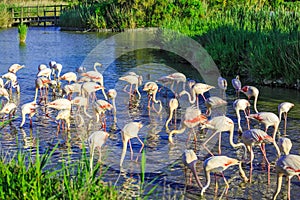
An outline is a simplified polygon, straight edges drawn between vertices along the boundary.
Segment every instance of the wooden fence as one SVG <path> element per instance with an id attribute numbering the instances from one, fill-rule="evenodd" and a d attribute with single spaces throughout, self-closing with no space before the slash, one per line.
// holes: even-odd
<path id="1" fill-rule="evenodd" d="M 46 25 L 57 26 L 59 23 L 59 19 L 61 12 L 68 6 L 66 5 L 55 5 L 51 6 L 33 6 L 19 7 L 11 8 L 9 9 L 12 15 L 12 23 L 13 25 L 17 24 L 24 23 L 31 25 L 36 25 L 41 26 L 39 25 L 48 26 Z"/>

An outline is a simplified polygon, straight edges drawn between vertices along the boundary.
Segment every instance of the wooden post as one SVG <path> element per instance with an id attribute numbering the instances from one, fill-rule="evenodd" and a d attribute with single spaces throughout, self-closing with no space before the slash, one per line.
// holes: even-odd
<path id="1" fill-rule="evenodd" d="M 20 20 L 21 23 L 23 23 L 23 7 L 21 7 Z"/>
<path id="2" fill-rule="evenodd" d="M 57 26 L 57 18 L 56 5 L 54 7 L 54 25 Z"/>
<path id="3" fill-rule="evenodd" d="M 44 27 L 46 27 L 46 11 L 44 7 Z"/>

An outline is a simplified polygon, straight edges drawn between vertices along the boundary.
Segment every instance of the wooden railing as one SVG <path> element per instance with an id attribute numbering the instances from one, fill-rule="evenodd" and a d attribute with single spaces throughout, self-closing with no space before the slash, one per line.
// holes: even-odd
<path id="1" fill-rule="evenodd" d="M 57 26 L 59 23 L 59 19 L 61 12 L 68 6 L 66 5 L 54 5 L 52 6 L 35 6 L 17 7 L 11 8 L 9 9 L 12 15 L 12 23 L 15 24 L 24 23 L 32 25 L 45 25 L 43 26 L 52 25 Z"/>

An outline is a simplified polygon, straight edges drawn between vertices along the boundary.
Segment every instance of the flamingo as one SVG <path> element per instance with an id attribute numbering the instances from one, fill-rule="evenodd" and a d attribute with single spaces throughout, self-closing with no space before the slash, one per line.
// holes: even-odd
<path id="1" fill-rule="evenodd" d="M 259 91 L 256 87 L 252 86 L 244 86 L 244 88 L 243 86 L 241 90 L 248 98 L 249 101 L 252 96 L 254 97 L 254 109 L 257 114 L 258 112 L 257 107 L 257 103 L 259 92 Z"/>
<path id="2" fill-rule="evenodd" d="M 99 157 L 98 162 L 101 162 L 101 149 L 102 147 L 106 142 L 110 134 L 104 131 L 95 131 L 89 136 L 88 141 L 89 146 L 90 150 L 90 168 L 92 172 L 93 166 L 93 160 L 95 148 L 97 148 L 99 152 Z"/>
<path id="3" fill-rule="evenodd" d="M 62 98 L 58 98 L 60 99 L 57 99 L 46 104 L 45 106 L 49 108 L 52 108 L 58 110 L 71 110 L 71 101 L 67 99 Z"/>
<path id="4" fill-rule="evenodd" d="M 55 80 L 58 80 L 60 76 L 61 70 L 62 72 L 62 66 L 63 68 L 62 64 L 58 63 L 55 62 L 53 65 L 53 62 L 51 66 L 49 62 L 50 67 L 52 70 L 52 75 L 54 76 Z M 57 75 L 56 73 L 57 71 Z"/>
<path id="5" fill-rule="evenodd" d="M 271 112 L 259 112 L 261 113 L 251 114 L 247 116 L 249 119 L 253 119 L 258 121 L 259 122 L 264 124 L 265 126 L 265 132 L 267 132 L 269 126 L 274 126 L 273 138 L 275 141 L 276 134 L 278 130 L 279 124 L 280 123 L 279 119 L 277 115 Z M 278 155 L 280 155 L 279 153 Z"/>
<path id="6" fill-rule="evenodd" d="M 160 105 L 158 112 L 155 108 L 153 104 L 153 109 L 158 113 L 160 113 L 162 109 L 162 103 L 161 101 L 156 99 L 156 95 L 158 90 L 158 85 L 154 82 L 150 82 L 152 81 L 148 82 L 144 85 L 143 91 L 146 91 L 151 98 L 152 102 L 156 104 L 157 103 L 159 103 L 159 107 Z M 148 105 L 148 109 L 150 109 L 150 99 L 149 97 Z"/>
<path id="7" fill-rule="evenodd" d="M 241 89 L 241 84 L 242 86 L 239 75 L 237 75 L 236 78 L 232 79 L 232 85 L 236 92 L 236 96 L 239 97 L 239 93 Z"/>
<path id="8" fill-rule="evenodd" d="M 102 67 L 102 64 L 97 62 L 94 65 L 94 69 L 93 71 L 89 71 L 82 73 L 81 72 L 81 76 L 86 76 L 88 77 L 93 81 L 100 84 L 100 85 L 104 87 L 104 82 L 103 75 L 97 70 L 97 66 Z M 107 100 L 107 97 L 103 89 L 102 92 L 106 100 Z"/>
<path id="9" fill-rule="evenodd" d="M 211 115 L 211 112 L 212 108 L 215 108 L 226 105 L 227 103 L 227 102 L 219 97 L 215 96 L 210 96 L 212 97 L 207 98 L 205 102 L 205 104 L 207 108 L 206 115 L 209 116 Z"/>
<path id="10" fill-rule="evenodd" d="M 166 131 L 169 131 L 168 125 L 171 120 L 173 116 L 173 113 L 175 113 L 174 116 L 175 114 L 175 122 L 176 124 L 176 109 L 178 108 L 179 104 L 178 100 L 176 98 L 172 98 L 171 100 L 170 98 L 169 105 L 170 112 L 169 117 L 166 122 L 165 125 Z"/>
<path id="11" fill-rule="evenodd" d="M 75 105 L 79 108 L 77 108 L 77 113 L 79 113 L 81 107 L 83 107 L 83 111 L 86 116 L 90 118 L 92 118 L 92 116 L 90 116 L 87 112 L 88 103 L 88 99 L 86 97 L 79 96 L 75 97 L 72 101 L 71 99 L 71 104 L 74 105 Z"/>
<path id="12" fill-rule="evenodd" d="M 196 83 L 193 85 L 191 85 L 191 92 L 192 96 L 186 91 L 185 90 L 180 93 L 179 95 L 180 97 L 185 94 L 187 94 L 190 102 L 192 104 L 194 104 L 196 101 L 197 99 L 197 107 L 199 107 L 198 97 L 197 97 L 200 93 L 203 98 L 205 102 L 206 100 L 204 93 L 216 87 L 207 84 L 201 83 Z"/>
<path id="13" fill-rule="evenodd" d="M 114 89 L 109 89 L 108 93 L 107 94 L 108 98 L 111 99 L 113 108 L 114 122 L 115 123 L 117 123 L 116 111 L 117 113 L 116 105 L 115 101 L 117 96 L 117 91 Z"/>
<path id="14" fill-rule="evenodd" d="M 38 72 L 39 72 L 47 68 L 48 67 L 44 64 L 39 64 L 38 68 Z"/>
<path id="15" fill-rule="evenodd" d="M 113 106 L 111 104 L 104 100 L 100 99 L 100 100 L 95 101 L 93 105 L 94 111 L 96 115 L 96 122 L 99 122 L 100 116 L 100 115 L 104 115 L 107 110 L 109 110 L 113 109 Z M 106 121 L 104 116 L 104 120 L 103 127 L 105 131 L 106 128 Z"/>
<path id="16" fill-rule="evenodd" d="M 37 77 L 45 77 L 49 79 L 51 82 L 51 74 L 52 70 L 49 68 L 45 68 L 43 69 L 37 73 Z"/>
<path id="17" fill-rule="evenodd" d="M 206 120 L 207 122 L 207 117 L 203 115 L 202 115 L 200 110 L 194 106 L 191 106 L 186 109 L 186 110 L 183 121 L 181 124 L 181 128 L 178 130 L 172 130 L 169 134 L 169 135 L 168 139 L 171 144 L 174 144 L 172 136 L 174 135 L 172 134 L 179 134 L 183 133 L 187 128 L 193 129 L 192 130 L 194 134 L 194 139 L 196 142 L 196 134 L 193 128 L 198 125 L 204 123 Z"/>
<path id="18" fill-rule="evenodd" d="M 72 83 L 74 84 L 66 85 L 63 87 L 63 98 L 66 94 L 69 100 L 70 98 L 71 100 L 72 94 L 77 93 L 80 95 L 81 95 L 81 91 L 82 85 L 81 83 Z"/>
<path id="19" fill-rule="evenodd" d="M 25 122 L 26 118 L 26 114 L 29 114 L 30 124 L 30 128 L 32 128 L 32 118 L 35 114 L 37 108 L 39 107 L 35 101 L 27 103 L 23 105 L 22 105 L 21 109 L 22 117 L 22 121 L 20 125 L 20 128 L 22 128 Z"/>
<path id="20" fill-rule="evenodd" d="M 76 68 L 76 72 L 79 74 L 87 72 L 86 71 L 86 67 L 82 66 L 80 66 Z"/>
<path id="21" fill-rule="evenodd" d="M 202 188 L 201 193 L 201 195 L 202 197 L 209 186 L 211 181 L 210 174 L 210 172 L 218 173 L 222 173 L 223 178 L 226 185 L 226 194 L 227 194 L 229 186 L 225 177 L 224 176 L 223 171 L 224 171 L 229 167 L 236 165 L 240 166 L 239 167 L 239 169 L 240 175 L 244 182 L 247 182 L 248 180 L 243 169 L 242 168 L 242 162 L 236 159 L 225 156 L 214 156 L 207 158 L 204 162 L 203 166 L 204 168 L 205 174 L 207 181 L 206 185 Z"/>
<path id="22" fill-rule="evenodd" d="M 25 67 L 24 65 L 17 64 L 13 64 L 9 67 L 8 72 L 10 72 L 16 74 L 17 71 Z"/>
<path id="23" fill-rule="evenodd" d="M 233 107 L 236 113 L 238 122 L 238 132 L 241 133 L 243 132 L 241 125 L 241 124 L 240 120 L 241 122 L 240 110 L 243 110 L 245 115 L 246 121 L 247 119 L 248 129 L 250 129 L 249 119 L 247 117 L 250 113 L 250 104 L 248 100 L 244 99 L 236 99 L 233 103 Z"/>
<path id="24" fill-rule="evenodd" d="M 197 174 L 196 168 L 196 164 L 198 160 L 198 159 L 194 151 L 192 150 L 185 150 L 183 156 L 182 155 L 182 160 L 185 166 L 187 166 L 192 172 L 198 185 L 201 190 L 202 188 L 203 187 Z"/>
<path id="25" fill-rule="evenodd" d="M 7 79 L 6 84 L 5 82 L 4 86 L 10 83 L 10 91 L 12 91 L 12 88 L 16 88 L 16 91 L 19 95 L 20 91 L 20 87 L 18 83 L 16 74 L 11 72 L 7 72 L 6 74 L 2 75 L 2 78 Z"/>
<path id="26" fill-rule="evenodd" d="M 3 88 L 4 86 L 4 82 L 2 78 L 0 78 L 0 88 Z"/>
<path id="27" fill-rule="evenodd" d="M 182 73 L 178 72 L 174 72 L 176 73 L 173 73 L 167 76 L 166 78 L 170 78 L 168 79 L 172 80 L 171 91 L 173 91 L 174 82 L 176 82 L 177 86 L 175 87 L 177 87 L 176 91 L 178 90 L 178 86 L 181 81 L 183 83 L 182 88 L 184 89 L 182 89 L 184 92 L 185 88 L 186 80 L 186 76 Z"/>
<path id="28" fill-rule="evenodd" d="M 0 114 L 4 114 L 5 116 L 5 114 L 9 115 L 9 119 L 10 118 L 14 115 L 15 115 L 15 114 L 17 107 L 15 103 L 9 102 L 7 103 L 6 103 L 0 111 Z M 4 120 L 4 117 L 3 118 Z"/>
<path id="29" fill-rule="evenodd" d="M 141 95 L 138 89 L 139 86 L 142 85 L 143 78 L 141 77 L 143 76 L 140 76 L 134 73 L 131 73 L 129 74 L 119 78 L 119 80 L 125 81 L 129 83 L 130 84 L 130 88 L 129 93 L 131 95 L 133 95 L 132 88 L 134 84 L 135 86 L 135 90 L 137 93 L 140 100 L 141 96 Z M 126 92 L 127 92 L 126 89 L 128 85 L 126 85 L 123 90 Z"/>
<path id="30" fill-rule="evenodd" d="M 285 140 L 278 144 L 281 145 L 281 149 L 284 149 L 284 155 L 283 155 L 278 159 L 276 163 L 277 181 L 277 189 L 273 197 L 273 200 L 277 200 L 276 199 L 281 189 L 282 183 L 282 177 L 285 175 L 287 177 L 288 189 L 288 199 L 290 200 L 290 187 L 291 183 L 290 183 L 293 176 L 297 175 L 299 178 L 300 170 L 300 157 L 299 155 L 289 154 L 290 148 L 291 150 L 292 145 L 291 141 L 287 138 L 285 138 Z"/>
<path id="31" fill-rule="evenodd" d="M 219 154 L 221 154 L 221 133 L 224 132 L 229 131 L 230 136 L 229 137 L 229 142 L 232 147 L 235 148 L 243 146 L 245 150 L 245 156 L 246 154 L 246 146 L 242 143 L 237 143 L 237 144 L 233 142 L 234 126 L 234 122 L 229 118 L 223 115 L 224 116 L 217 116 L 206 122 L 202 124 L 201 129 L 207 128 L 210 129 L 214 130 L 214 131 L 210 137 L 203 143 L 203 147 L 213 156 L 214 155 L 206 146 L 207 143 L 218 133 L 219 133 Z"/>
<path id="32" fill-rule="evenodd" d="M 40 90 L 41 102 L 43 97 L 44 95 L 46 100 L 47 91 L 46 93 L 46 91 L 48 87 L 48 85 L 51 81 L 48 78 L 44 77 L 38 77 L 35 81 L 36 87 L 34 101 L 36 102 L 37 97 L 38 93 L 38 90 Z M 43 90 L 45 89 L 45 94 L 43 94 Z"/>
<path id="33" fill-rule="evenodd" d="M 70 129 L 70 121 L 71 111 L 68 109 L 61 109 L 58 113 L 55 119 L 58 120 L 60 120 L 62 124 L 62 130 L 64 130 L 64 128 L 63 119 L 66 123 L 67 129 L 68 132 Z M 60 122 L 58 122 L 57 129 L 58 132 L 60 128 Z"/>
<path id="34" fill-rule="evenodd" d="M 293 103 L 288 102 L 284 102 L 280 104 L 279 104 L 278 108 L 279 118 L 280 123 L 281 121 L 282 113 L 284 116 L 284 135 L 286 135 L 287 121 L 287 115 L 289 111 L 294 105 Z"/>
<path id="35" fill-rule="evenodd" d="M 135 138 L 137 138 L 141 144 L 142 145 L 139 151 L 139 155 L 140 154 L 144 146 L 144 144 L 138 135 L 139 130 L 143 127 L 143 124 L 139 122 L 128 122 L 130 123 L 126 124 L 122 130 L 122 134 L 123 148 L 121 157 L 120 162 L 120 166 L 121 168 L 126 154 L 127 147 L 127 143 L 129 143 L 131 154 L 131 161 L 133 158 L 133 152 L 131 144 L 130 139 Z M 137 156 L 136 161 L 137 163 L 138 157 L 138 156 Z"/>
<path id="36" fill-rule="evenodd" d="M 4 97 L 9 103 L 10 100 L 8 91 L 4 88 L 1 87 L 0 90 L 0 97 Z"/>
<path id="37" fill-rule="evenodd" d="M 60 80 L 64 80 L 68 81 L 69 85 L 73 80 L 73 82 L 77 82 L 77 77 L 76 73 L 72 72 L 68 72 L 59 77 Z"/>
<path id="38" fill-rule="evenodd" d="M 87 96 L 93 95 L 92 98 L 94 100 L 96 99 L 96 95 L 95 92 L 99 90 L 102 90 L 102 93 L 104 93 L 106 98 L 104 99 L 107 99 L 106 95 L 104 91 L 104 87 L 95 82 L 86 82 L 82 84 L 81 93 L 84 97 L 87 92 L 88 95 Z"/>
<path id="39" fill-rule="evenodd" d="M 250 183 L 252 180 L 253 163 L 254 155 L 253 150 L 253 146 L 257 145 L 260 146 L 261 151 L 266 162 L 267 162 L 268 168 L 268 184 L 270 184 L 270 164 L 267 158 L 265 147 L 265 143 L 269 143 L 267 142 L 273 143 L 274 147 L 275 145 L 276 151 L 277 149 L 279 150 L 277 145 L 275 142 L 275 140 L 264 131 L 259 129 L 249 129 L 251 130 L 247 130 L 242 133 L 241 138 L 243 142 L 246 146 L 248 151 L 250 154 Z"/>
<path id="40" fill-rule="evenodd" d="M 218 77 L 218 84 L 219 88 L 223 91 L 226 91 L 227 89 L 227 80 L 226 79 L 222 77 Z"/>

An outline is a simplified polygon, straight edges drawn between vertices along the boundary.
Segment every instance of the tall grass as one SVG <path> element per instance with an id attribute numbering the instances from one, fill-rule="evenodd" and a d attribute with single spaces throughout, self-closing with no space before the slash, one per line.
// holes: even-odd
<path id="1" fill-rule="evenodd" d="M 68 163 L 62 164 L 63 165 L 58 169 L 56 164 L 54 168 L 50 168 L 52 154 L 56 151 L 56 147 L 52 151 L 48 150 L 42 155 L 39 154 L 39 148 L 36 148 L 36 153 L 34 158 L 28 153 L 23 153 L 19 152 L 12 158 L 8 159 L 3 157 L 0 161 L 0 199 L 117 199 L 117 192 L 112 187 L 105 185 L 101 180 L 101 176 L 98 175 L 99 169 L 99 165 L 97 165 L 91 174 L 89 170 L 89 163 L 84 151 L 82 159 L 72 164 Z"/>
<path id="2" fill-rule="evenodd" d="M 9 26 L 10 26 L 11 22 L 11 18 L 10 14 L 7 9 L 7 5 L 3 3 L 0 3 L 0 28 L 5 28 Z"/>

